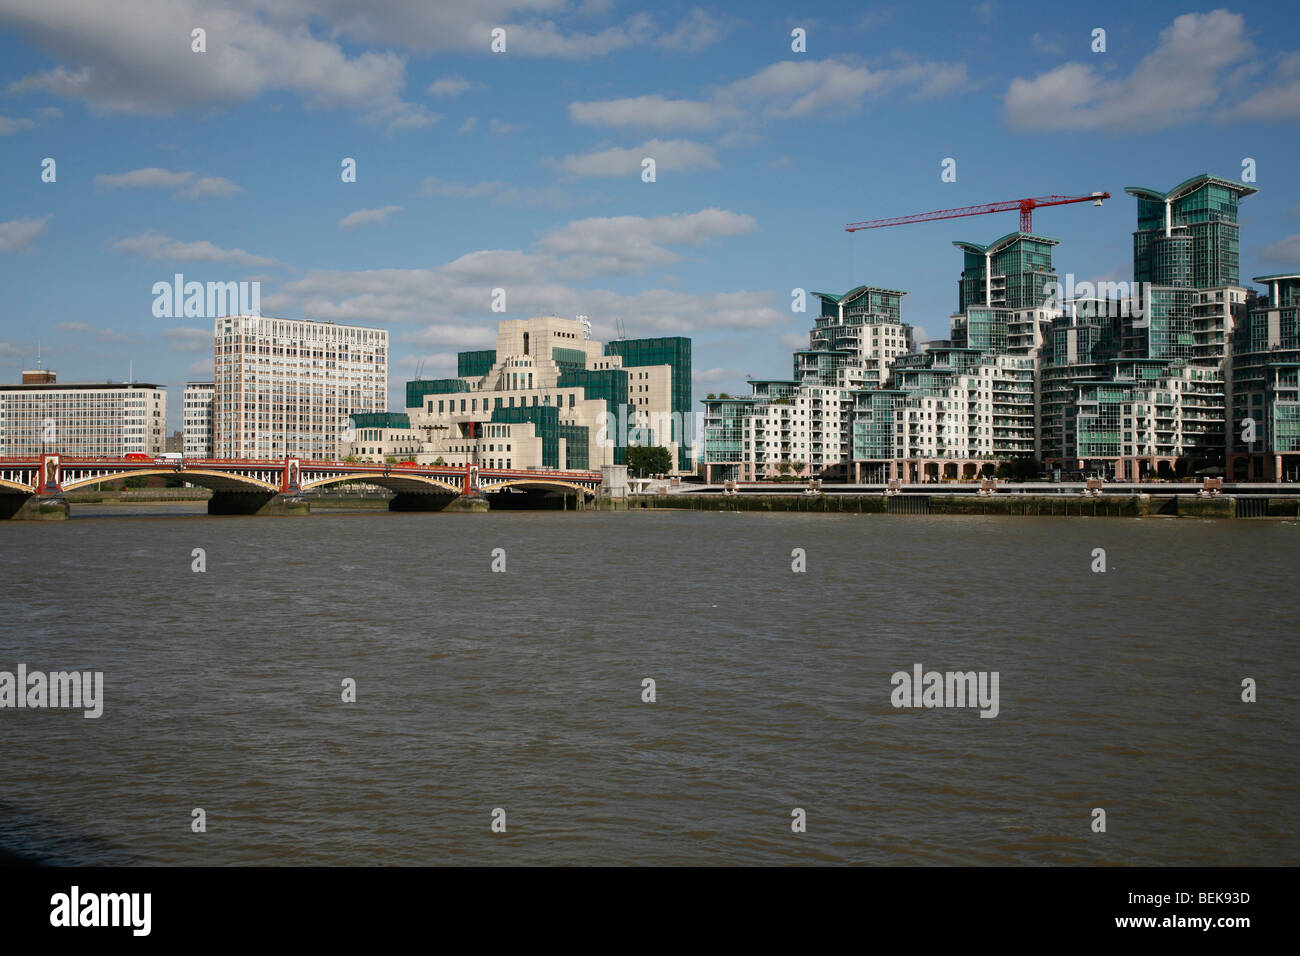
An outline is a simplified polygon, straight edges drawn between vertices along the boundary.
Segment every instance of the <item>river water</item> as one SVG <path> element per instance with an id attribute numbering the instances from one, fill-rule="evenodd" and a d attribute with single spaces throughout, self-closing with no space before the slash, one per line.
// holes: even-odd
<path id="1" fill-rule="evenodd" d="M 316 515 L 304 518 L 207 518 L 196 505 L 76 506 L 70 522 L 0 522 L 0 669 L 103 671 L 103 717 L 52 709 L 0 709 L 0 850 L 58 862 L 194 864 L 964 864 L 1300 864 L 1298 593 L 1300 526 L 1291 522 L 666 512 Z M 978 708 L 894 708 L 892 673 L 924 670 L 998 672 L 999 714 L 981 719 Z M 1242 702 L 1242 679 L 1257 681 L 1258 702 Z M 192 832 L 193 809 L 204 809 L 207 832 Z M 793 809 L 806 812 L 806 833 L 791 830 Z M 356 703 L 341 700 L 344 679 L 356 681 Z M 792 550 L 804 549 L 806 572 L 792 572 Z M 1094 808 L 1105 809 L 1105 832 L 1093 832 Z M 643 702 L 643 679 L 655 680 L 655 702 Z M 492 832 L 495 809 L 505 811 L 505 833 Z M 506 572 L 493 573 L 494 549 L 503 549 Z M 203 549 L 207 570 L 195 573 L 193 551 Z"/>

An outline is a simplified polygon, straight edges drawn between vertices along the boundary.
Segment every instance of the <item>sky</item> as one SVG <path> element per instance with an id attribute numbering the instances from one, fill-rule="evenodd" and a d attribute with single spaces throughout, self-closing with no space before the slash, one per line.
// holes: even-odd
<path id="1" fill-rule="evenodd" d="M 616 0 L 393 0 L 372 6 L 341 0 L 0 0 L 0 382 L 41 361 L 64 381 L 142 381 L 169 385 L 169 428 L 179 429 L 183 382 L 212 377 L 212 319 L 155 317 L 154 283 L 260 281 L 262 314 L 374 326 L 390 331 L 390 409 L 402 409 L 405 380 L 454 375 L 456 351 L 493 347 L 497 320 L 541 315 L 590 316 L 594 339 L 686 335 L 693 339 L 694 393 L 748 394 L 746 378 L 787 378 L 818 306 L 792 312 L 793 289 L 842 293 L 862 283 L 904 290 L 903 315 L 921 340 L 946 337 L 963 259 L 953 240 L 987 243 L 1018 228 L 1015 212 L 846 233 L 845 223 L 1032 196 L 1110 191 L 1109 201 L 1038 210 L 1033 231 L 1058 239 L 1056 270 L 1079 281 L 1129 280 L 1136 203 L 1124 186 L 1167 189 L 1200 172 L 1253 181 L 1260 192 L 1242 202 L 1241 277 L 1300 270 L 1300 4 L 1259 2 L 1223 8 L 1166 3 L 682 3 L 638 4 Z M 505 289 L 504 312 L 493 312 L 493 289 Z M 344 160 L 355 160 L 355 182 L 344 182 Z"/>

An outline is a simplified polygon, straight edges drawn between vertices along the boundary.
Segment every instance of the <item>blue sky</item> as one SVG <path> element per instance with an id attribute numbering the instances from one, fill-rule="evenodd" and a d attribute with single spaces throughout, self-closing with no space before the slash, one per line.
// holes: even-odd
<path id="1" fill-rule="evenodd" d="M 0 0 L 0 171 L 6 184 L 0 215 L 0 380 L 12 381 L 41 354 L 63 381 L 134 378 L 171 385 L 171 428 L 179 427 L 180 385 L 211 374 L 211 320 L 154 318 L 152 285 L 161 280 L 262 281 L 262 313 L 377 325 L 392 333 L 392 408 L 421 361 L 425 377 L 452 374 L 457 350 L 491 346 L 500 317 L 589 314 L 601 340 L 621 321 L 630 337 L 683 333 L 694 338 L 695 392 L 747 392 L 744 377 L 786 377 L 812 316 L 790 312 L 792 288 L 841 292 L 864 282 L 905 290 L 904 318 L 930 339 L 946 335 L 962 260 L 952 240 L 987 242 L 1018 228 L 1014 212 L 846 234 L 846 222 L 1050 193 L 1112 192 L 1103 209 L 1084 204 L 1039 211 L 1034 231 L 1060 239 L 1055 263 L 1078 279 L 1129 279 L 1135 206 L 1124 185 L 1166 188 L 1202 171 L 1240 179 L 1244 158 L 1254 159 L 1259 193 L 1243 203 L 1242 277 L 1300 269 L 1300 8 L 1288 1 L 1221 8 L 1162 3 L 722 4 L 484 0 L 471 4 L 394 0 L 377 12 L 343 0 L 116 0 Z M 491 289 L 505 288 L 507 313 L 491 312 Z M 357 182 L 340 181 L 343 158 L 357 160 Z M 490 51 L 492 28 L 505 29 L 506 52 Z M 641 159 L 656 159 L 656 182 L 642 182 Z M 41 182 L 43 158 L 56 159 L 57 181 Z M 206 30 L 206 53 L 191 51 L 193 28 Z M 956 159 L 956 182 L 941 181 L 943 159 Z M 806 30 L 806 52 L 792 52 L 792 29 Z M 1095 29 L 1105 29 L 1106 52 L 1092 52 Z"/>

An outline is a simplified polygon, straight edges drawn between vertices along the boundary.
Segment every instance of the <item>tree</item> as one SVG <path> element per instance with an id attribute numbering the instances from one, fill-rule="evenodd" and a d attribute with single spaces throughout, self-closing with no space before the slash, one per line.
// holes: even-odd
<path id="1" fill-rule="evenodd" d="M 435 466 L 445 466 L 446 463 L 442 456 L 438 456 L 432 464 Z"/>
<path id="2" fill-rule="evenodd" d="M 125 479 L 124 484 L 125 488 L 135 490 L 145 488 L 148 483 L 148 476 L 132 476 Z"/>
<path id="3" fill-rule="evenodd" d="M 787 461 L 781 460 L 777 466 L 778 472 L 782 475 L 787 475 L 791 469 L 791 463 Z"/>
<path id="4" fill-rule="evenodd" d="M 630 446 L 627 450 L 627 466 L 634 477 L 646 477 L 653 474 L 662 474 L 668 472 L 672 466 L 672 460 L 670 452 L 665 448 L 657 446 Z"/>
<path id="5" fill-rule="evenodd" d="M 802 461 L 795 461 L 791 463 L 796 474 L 801 473 L 807 467 L 807 463 Z"/>
<path id="6" fill-rule="evenodd" d="M 706 397 L 707 400 L 714 400 L 716 397 L 714 393 L 708 393 Z"/>

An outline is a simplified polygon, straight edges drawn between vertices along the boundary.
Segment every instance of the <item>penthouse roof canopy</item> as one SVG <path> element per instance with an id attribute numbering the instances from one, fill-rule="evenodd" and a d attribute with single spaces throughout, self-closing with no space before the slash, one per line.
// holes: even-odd
<path id="1" fill-rule="evenodd" d="M 1060 245 L 1060 240 L 1035 234 L 1016 231 L 999 238 L 987 246 L 968 241 L 953 241 L 953 245 L 966 251 L 981 255 L 994 255 L 1018 241 L 1025 239 L 1052 245 Z"/>
<path id="2" fill-rule="evenodd" d="M 908 293 L 904 291 L 866 285 L 862 285 L 850 290 L 842 295 L 815 291 L 812 294 L 838 304 L 850 301 L 868 292 L 875 292 L 902 296 Z"/>
<path id="3" fill-rule="evenodd" d="M 1163 192 L 1146 187 L 1132 186 L 1125 187 L 1125 192 L 1137 198 L 1158 202 L 1172 202 L 1184 197 L 1208 184 L 1220 185 L 1236 192 L 1239 199 L 1257 193 L 1257 188 L 1244 183 L 1203 173 L 1186 180 L 1167 192 Z"/>

